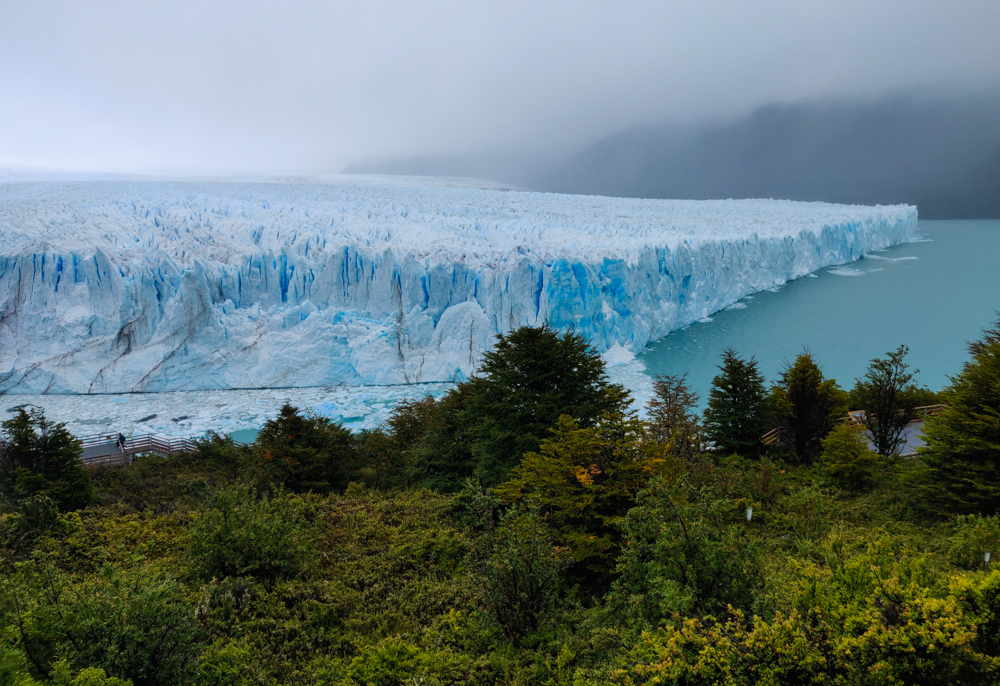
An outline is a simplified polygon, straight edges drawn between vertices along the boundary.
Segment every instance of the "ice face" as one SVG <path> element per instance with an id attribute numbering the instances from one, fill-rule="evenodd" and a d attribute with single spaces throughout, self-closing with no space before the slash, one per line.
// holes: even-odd
<path id="1" fill-rule="evenodd" d="M 916 230 L 916 209 L 910 206 L 868 207 L 766 200 L 692 201 L 638 200 L 507 191 L 429 180 L 335 177 L 313 182 L 62 181 L 0 184 L 0 393 L 96 393 L 441 382 L 467 379 L 499 334 L 520 326 L 543 324 L 584 335 L 599 351 L 636 352 L 667 333 L 716 312 L 747 295 L 911 238 Z"/>

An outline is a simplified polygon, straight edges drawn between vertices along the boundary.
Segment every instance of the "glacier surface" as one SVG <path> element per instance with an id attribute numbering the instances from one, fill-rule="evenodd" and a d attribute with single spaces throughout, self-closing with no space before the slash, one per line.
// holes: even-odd
<path id="1" fill-rule="evenodd" d="M 49 394 L 377 385 L 452 382 L 469 377 L 498 334 L 529 323 L 582 334 L 600 351 L 622 360 L 671 331 L 701 319 L 753 293 L 913 238 L 918 214 L 913 206 L 869 207 L 768 200 L 686 201 L 624 199 L 522 192 L 464 182 L 423 179 L 336 176 L 304 181 L 213 181 L 81 180 L 0 182 L 0 393 Z"/>

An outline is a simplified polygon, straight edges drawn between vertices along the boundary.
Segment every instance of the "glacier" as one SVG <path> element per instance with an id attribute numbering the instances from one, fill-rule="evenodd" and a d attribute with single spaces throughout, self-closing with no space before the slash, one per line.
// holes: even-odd
<path id="1" fill-rule="evenodd" d="M 915 237 L 917 209 L 908 205 L 867 207 L 771 200 L 648 200 L 536 193 L 471 181 L 337 175 L 310 179 L 166 180 L 134 179 L 0 180 L 0 394 L 83 394 L 378 385 L 453 382 L 468 378 L 498 335 L 523 325 L 548 325 L 585 336 L 597 350 L 621 361 L 668 333 L 731 305 L 748 295 Z"/>

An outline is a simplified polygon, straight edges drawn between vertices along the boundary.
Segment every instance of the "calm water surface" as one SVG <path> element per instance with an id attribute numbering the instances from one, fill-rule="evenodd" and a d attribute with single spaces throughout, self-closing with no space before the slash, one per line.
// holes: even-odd
<path id="1" fill-rule="evenodd" d="M 966 341 L 978 338 L 983 328 L 995 321 L 1000 305 L 1000 221 L 919 221 L 919 241 L 884 250 L 849 265 L 827 269 L 789 283 L 779 289 L 750 296 L 730 308 L 659 340 L 638 356 L 651 375 L 687 373 L 692 386 L 704 397 L 717 371 L 721 350 L 730 345 L 746 356 L 755 355 L 766 378 L 776 380 L 785 362 L 807 348 L 826 373 L 848 389 L 865 370 L 869 360 L 905 344 L 910 347 L 909 364 L 920 371 L 916 381 L 938 391 L 967 359 Z"/>

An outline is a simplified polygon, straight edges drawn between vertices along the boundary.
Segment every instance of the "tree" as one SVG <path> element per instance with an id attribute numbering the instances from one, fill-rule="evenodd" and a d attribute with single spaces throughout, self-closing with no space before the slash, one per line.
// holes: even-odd
<path id="1" fill-rule="evenodd" d="M 300 415 L 297 408 L 284 404 L 276 418 L 265 423 L 257 439 L 257 477 L 262 483 L 281 484 L 295 492 L 314 491 L 318 492 L 341 491 L 349 484 L 355 460 L 354 438 L 348 429 L 323 417 L 308 417 Z"/>
<path id="2" fill-rule="evenodd" d="M 771 396 L 774 426 L 781 430 L 783 437 L 794 449 L 799 460 L 808 463 L 812 461 L 820 451 L 822 442 L 846 411 L 846 394 L 833 379 L 824 379 L 822 372 L 807 351 L 798 356 L 793 364 L 784 366 L 779 382 L 772 387 Z"/>
<path id="3" fill-rule="evenodd" d="M 657 440 L 669 446 L 668 450 L 669 454 L 684 458 L 702 451 L 701 430 L 696 412 L 699 396 L 687 385 L 686 374 L 682 375 L 657 376 L 653 384 L 654 397 L 647 403 L 647 415 L 651 430 Z"/>
<path id="4" fill-rule="evenodd" d="M 650 436 L 647 426 L 632 413 L 607 412 L 594 427 L 582 428 L 576 419 L 566 415 L 561 416 L 550 438 L 541 442 L 538 452 L 528 452 L 508 480 L 494 490 L 505 503 L 535 507 L 544 514 L 558 544 L 568 549 L 574 561 L 576 575 L 587 583 L 599 586 L 607 581 L 619 548 L 621 533 L 618 526 L 638 494 L 650 479 L 666 468 L 665 446 Z"/>
<path id="5" fill-rule="evenodd" d="M 931 469 L 931 479 L 928 485 L 932 499 L 944 510 L 954 512 L 977 512 L 987 514 L 1000 513 L 1000 319 L 994 328 L 987 330 L 982 339 L 968 345 L 972 359 L 965 363 L 962 372 L 951 380 L 951 386 L 945 392 L 949 405 L 943 412 L 928 418 L 924 426 L 926 446 L 920 453 Z"/>
<path id="6" fill-rule="evenodd" d="M 487 487 L 503 481 L 525 453 L 535 451 L 562 413 L 576 418 L 582 426 L 591 426 L 604 412 L 626 405 L 627 391 L 608 382 L 600 355 L 576 334 L 561 335 L 546 326 L 532 327 L 525 326 L 498 337 L 496 347 L 486 354 L 478 376 L 460 385 L 441 400 L 441 413 L 422 441 L 420 448 L 422 469 L 428 474 L 428 483 L 442 490 L 459 490 L 466 477 L 475 476 Z"/>
<path id="7" fill-rule="evenodd" d="M 41 409 L 32 409 L 30 413 L 19 407 L 14 417 L 2 423 L 3 430 L 0 434 L 0 492 L 7 500 L 23 500 L 36 495 L 46 495 L 62 510 L 75 510 L 89 505 L 93 499 L 91 483 L 79 460 L 82 455 L 82 443 L 66 430 L 64 423 L 53 423 L 46 419 Z"/>
<path id="8" fill-rule="evenodd" d="M 864 411 L 862 421 L 869 433 L 876 452 L 886 457 L 896 454 L 905 443 L 904 433 L 911 420 L 916 416 L 914 412 L 920 390 L 912 381 L 915 372 L 907 372 L 909 366 L 903 361 L 909 349 L 902 344 L 896 351 L 887 353 L 885 357 L 872 359 L 864 377 L 856 381 L 851 393 L 852 409 Z"/>
<path id="9" fill-rule="evenodd" d="M 475 470 L 475 463 L 471 448 L 470 424 L 472 420 L 464 410 L 474 394 L 474 386 L 480 380 L 474 379 L 468 382 L 461 383 L 444 395 L 428 412 L 427 427 L 420 439 L 416 441 L 413 448 L 415 469 L 426 487 L 441 492 L 450 492 L 459 490 L 464 481 L 472 477 Z"/>
<path id="10" fill-rule="evenodd" d="M 723 352 L 723 364 L 719 366 L 721 373 L 713 379 L 705 416 L 705 435 L 712 442 L 716 451 L 728 453 L 737 453 L 747 457 L 757 456 L 763 448 L 761 437 L 767 430 L 768 400 L 756 360 L 752 357 L 745 361 L 730 347 Z"/>

